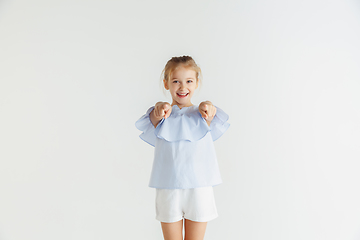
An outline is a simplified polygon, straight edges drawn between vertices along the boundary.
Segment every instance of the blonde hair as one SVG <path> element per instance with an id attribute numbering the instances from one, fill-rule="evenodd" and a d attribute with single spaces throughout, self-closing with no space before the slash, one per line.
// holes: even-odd
<path id="1" fill-rule="evenodd" d="M 181 56 L 179 57 L 173 57 L 166 63 L 165 67 L 162 72 L 160 77 L 162 86 L 164 86 L 163 84 L 163 80 L 167 81 L 168 82 L 171 78 L 173 73 L 177 68 L 182 67 L 193 70 L 196 72 L 196 80 L 201 86 L 202 82 L 202 73 L 200 67 L 195 63 L 194 59 L 190 56 Z M 163 90 L 165 89 L 164 87 Z"/>

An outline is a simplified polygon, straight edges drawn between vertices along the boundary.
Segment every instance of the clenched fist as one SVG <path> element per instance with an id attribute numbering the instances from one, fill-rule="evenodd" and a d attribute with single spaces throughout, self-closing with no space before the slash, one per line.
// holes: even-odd
<path id="1" fill-rule="evenodd" d="M 209 101 L 203 101 L 205 102 L 201 102 L 199 106 L 199 111 L 202 116 L 207 122 L 209 126 L 214 117 L 216 113 L 216 107 Z"/>
<path id="2" fill-rule="evenodd" d="M 162 120 L 163 116 L 165 119 L 170 116 L 171 110 L 172 112 L 172 107 L 169 103 L 165 102 L 159 102 L 155 104 L 154 112 L 154 116 L 157 118 L 161 118 Z"/>
<path id="3" fill-rule="evenodd" d="M 172 106 L 169 103 L 165 102 L 157 102 L 154 108 L 150 114 L 150 119 L 153 124 L 155 128 L 162 118 L 166 118 L 169 117 L 172 110 Z"/>

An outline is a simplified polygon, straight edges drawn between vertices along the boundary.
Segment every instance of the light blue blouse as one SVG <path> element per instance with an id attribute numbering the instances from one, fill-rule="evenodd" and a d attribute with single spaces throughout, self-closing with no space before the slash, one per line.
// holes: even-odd
<path id="1" fill-rule="evenodd" d="M 140 138 L 151 145 L 155 147 L 154 157 L 149 187 L 165 189 L 182 189 L 212 186 L 222 183 L 214 146 L 213 141 L 217 140 L 229 127 L 228 116 L 224 111 L 217 107 L 216 113 L 209 127 L 204 119 L 201 115 L 196 105 L 180 109 L 177 105 L 173 105 L 171 115 L 166 119 L 163 118 L 155 128 L 150 119 L 150 113 L 154 108 L 154 106 L 150 107 L 144 115 L 140 119 L 136 121 L 135 126 L 141 131 Z"/>

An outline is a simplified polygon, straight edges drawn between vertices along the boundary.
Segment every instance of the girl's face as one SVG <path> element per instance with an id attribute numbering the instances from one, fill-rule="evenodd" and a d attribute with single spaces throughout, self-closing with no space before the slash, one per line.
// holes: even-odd
<path id="1" fill-rule="evenodd" d="M 198 82 L 196 78 L 196 71 L 182 67 L 180 67 L 174 71 L 171 78 L 167 82 L 164 78 L 164 85 L 165 89 L 170 91 L 173 101 L 172 106 L 177 104 L 179 108 L 192 106 L 193 105 L 190 100 L 195 90 L 198 86 Z"/>

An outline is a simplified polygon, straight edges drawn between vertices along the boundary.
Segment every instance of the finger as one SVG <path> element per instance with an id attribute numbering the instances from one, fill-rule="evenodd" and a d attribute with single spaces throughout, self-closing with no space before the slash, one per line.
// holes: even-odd
<path id="1" fill-rule="evenodd" d="M 168 104 L 164 104 L 163 107 L 164 110 L 167 111 L 170 109 L 170 105 Z"/>
<path id="2" fill-rule="evenodd" d="M 208 105 L 207 104 L 203 104 L 201 108 L 203 111 L 207 111 L 208 109 Z"/>
<path id="3" fill-rule="evenodd" d="M 170 116 L 170 111 L 167 111 L 164 117 L 165 119 Z"/>
<path id="4" fill-rule="evenodd" d="M 201 112 L 202 116 L 208 116 L 209 114 L 210 113 L 206 110 L 202 110 Z"/>
<path id="5" fill-rule="evenodd" d="M 209 113 L 210 118 L 211 117 L 215 117 L 214 116 L 216 112 L 216 110 L 212 109 Z"/>
<path id="6" fill-rule="evenodd" d="M 170 104 L 170 107 L 167 113 L 168 114 L 167 117 L 169 117 L 172 111 L 172 106 Z"/>
<path id="7" fill-rule="evenodd" d="M 152 111 L 154 111 L 154 116 L 157 117 L 157 109 L 156 108 Z"/>
<path id="8" fill-rule="evenodd" d="M 211 105 L 209 108 L 209 114 L 210 112 L 212 116 L 213 115 L 216 113 L 216 107 L 215 107 Z"/>
<path id="9" fill-rule="evenodd" d="M 207 115 L 205 112 L 201 112 L 202 117 L 206 119 L 207 119 L 208 116 Z"/>
<path id="10" fill-rule="evenodd" d="M 156 116 L 158 119 L 161 115 L 161 109 L 157 108 L 156 115 Z"/>

